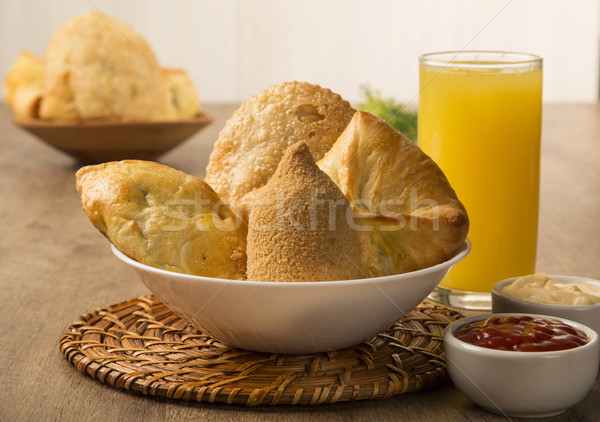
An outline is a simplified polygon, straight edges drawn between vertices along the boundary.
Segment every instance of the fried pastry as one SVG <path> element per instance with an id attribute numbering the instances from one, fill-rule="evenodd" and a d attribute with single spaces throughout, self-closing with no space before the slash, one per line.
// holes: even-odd
<path id="1" fill-rule="evenodd" d="M 352 204 L 361 250 L 362 267 L 370 278 L 412 271 L 431 266 L 445 261 L 455 254 L 465 240 L 470 225 L 467 214 L 440 168 L 412 142 L 381 119 L 367 112 L 359 111 L 324 158 L 316 164 L 329 175 Z"/>
<path id="2" fill-rule="evenodd" d="M 244 277 L 246 258 L 246 226 L 229 207 L 221 203 L 217 194 L 204 181 L 158 163 L 132 160 L 83 167 L 76 174 L 77 189 L 81 197 L 83 208 L 92 223 L 124 254 L 144 264 L 171 271 L 217 278 L 238 279 Z"/>
<path id="3" fill-rule="evenodd" d="M 178 69 L 163 68 L 163 70 L 168 88 L 168 114 L 170 119 L 186 119 L 191 118 L 197 115 L 200 108 L 200 103 L 198 95 L 194 86 L 188 74 L 184 70 Z"/>
<path id="4" fill-rule="evenodd" d="M 249 212 L 249 229 L 247 241 L 248 267 L 247 274 L 249 280 L 282 282 L 344 280 L 362 278 L 363 273 L 360 267 L 360 256 L 357 233 L 351 229 L 348 218 L 352 219 L 348 201 L 332 180 L 316 166 L 307 145 L 300 141 L 287 149 L 272 178 L 260 191 Z"/>
<path id="5" fill-rule="evenodd" d="M 233 204 L 243 195 L 266 184 L 273 173 L 287 148 L 300 140 L 306 142 L 315 160 L 322 158 L 336 140 L 351 119 L 355 111 L 351 106 L 338 95 L 317 85 L 301 82 L 285 82 L 263 91 L 243 104 L 227 122 L 214 146 L 206 171 L 206 181 L 214 188 L 224 201 Z"/>
<path id="6" fill-rule="evenodd" d="M 17 57 L 5 79 L 4 88 L 7 105 L 19 116 L 49 119 L 78 120 L 96 119 L 135 120 L 169 120 L 188 119 L 197 115 L 200 105 L 198 95 L 188 74 L 180 69 L 160 68 L 152 50 L 143 37 L 119 19 L 96 12 L 88 12 L 74 18 L 62 25 L 53 35 L 47 47 L 45 60 L 25 51 Z"/>
<path id="7" fill-rule="evenodd" d="M 169 119 L 168 88 L 153 51 L 141 35 L 121 20 L 98 12 L 92 11 L 73 18 L 60 27 L 54 34 L 48 44 L 45 57 L 46 71 L 42 100 L 40 110 L 40 117 L 46 119 L 96 119 L 151 120 Z"/>
<path id="8" fill-rule="evenodd" d="M 17 116 L 34 118 L 38 116 L 39 107 L 42 96 L 42 89 L 44 77 L 44 62 L 42 58 L 28 52 L 21 52 L 14 61 L 5 78 L 4 83 L 4 92 L 6 104 L 12 109 Z"/>

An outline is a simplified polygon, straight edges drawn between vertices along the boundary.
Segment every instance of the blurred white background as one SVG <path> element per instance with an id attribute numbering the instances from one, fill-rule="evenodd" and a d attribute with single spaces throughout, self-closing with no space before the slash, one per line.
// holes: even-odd
<path id="1" fill-rule="evenodd" d="M 360 100 L 360 85 L 367 83 L 385 95 L 416 105 L 418 94 L 418 55 L 432 51 L 466 49 L 500 49 L 535 53 L 544 57 L 544 100 L 550 102 L 589 102 L 598 99 L 599 62 L 600 2 L 593 0 L 487 0 L 425 0 L 300 0 L 65 0 L 55 1 L 33 0 L 0 0 L 0 75 L 4 76 L 14 57 L 23 49 L 42 55 L 52 32 L 66 20 L 85 11 L 95 9 L 119 17 L 130 24 L 148 40 L 162 65 L 183 68 L 190 73 L 204 102 L 242 101 L 273 84 L 286 80 L 303 80 L 329 87 L 351 101 Z"/>

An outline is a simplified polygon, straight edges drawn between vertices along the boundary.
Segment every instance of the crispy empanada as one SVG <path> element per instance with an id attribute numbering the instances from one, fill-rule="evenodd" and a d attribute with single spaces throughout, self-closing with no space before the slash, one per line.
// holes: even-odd
<path id="1" fill-rule="evenodd" d="M 152 162 L 128 160 L 84 167 L 76 173 L 77 189 L 81 197 L 84 210 L 93 224 L 122 252 L 141 263 L 166 270 L 210 277 L 234 279 L 244 278 L 246 259 L 246 225 L 228 206 L 221 203 L 218 196 L 206 183 L 201 180 L 166 166 Z"/>
<path id="2" fill-rule="evenodd" d="M 359 111 L 324 158 L 316 164 L 331 177 L 351 203 L 360 241 L 362 266 L 369 277 L 382 276 L 412 271 L 431 266 L 445 261 L 455 254 L 465 240 L 469 226 L 467 213 L 440 168 L 412 142 L 381 119 L 367 112 Z"/>
<path id="3" fill-rule="evenodd" d="M 163 70 L 168 88 L 168 111 L 170 119 L 186 119 L 194 117 L 198 114 L 200 107 L 200 101 L 196 90 L 191 79 L 186 71 L 179 69 L 163 68 Z"/>
<path id="4" fill-rule="evenodd" d="M 224 201 L 233 204 L 245 194 L 266 184 L 273 173 L 287 148 L 300 140 L 306 142 L 315 160 L 322 158 L 345 128 L 355 112 L 349 103 L 333 92 L 320 86 L 302 82 L 284 82 L 261 92 L 242 105 L 227 122 L 213 148 L 206 171 L 206 180 L 217 192 Z"/>
<path id="5" fill-rule="evenodd" d="M 143 37 L 120 19 L 92 11 L 78 16 L 63 24 L 53 35 L 48 44 L 45 55 L 46 71 L 43 96 L 40 109 L 40 117 L 44 119 L 65 119 L 72 120 L 83 119 L 156 120 L 169 119 L 168 98 L 168 86 L 153 51 Z"/>
<path id="6" fill-rule="evenodd" d="M 6 104 L 12 109 L 17 116 L 36 118 L 38 115 L 40 102 L 42 97 L 42 89 L 44 77 L 44 62 L 42 58 L 28 52 L 21 52 L 14 61 L 5 78 L 4 83 L 4 92 Z"/>

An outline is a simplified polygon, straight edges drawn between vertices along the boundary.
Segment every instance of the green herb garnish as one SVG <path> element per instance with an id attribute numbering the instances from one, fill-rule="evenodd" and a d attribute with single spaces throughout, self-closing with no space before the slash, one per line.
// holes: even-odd
<path id="1" fill-rule="evenodd" d="M 407 110 L 403 104 L 396 102 L 393 98 L 383 97 L 379 91 L 373 91 L 367 84 L 360 87 L 366 101 L 364 101 L 357 106 L 362 110 L 367 111 L 387 121 L 393 127 L 404 134 L 408 138 L 414 142 L 417 141 L 417 111 Z"/>

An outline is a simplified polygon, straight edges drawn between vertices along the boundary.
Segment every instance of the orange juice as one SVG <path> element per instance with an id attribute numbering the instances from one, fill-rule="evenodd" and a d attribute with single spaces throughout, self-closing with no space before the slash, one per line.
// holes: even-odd
<path id="1" fill-rule="evenodd" d="M 527 63 L 522 60 L 483 60 L 483 56 L 467 58 L 463 61 L 446 64 L 429 60 L 427 55 L 421 59 L 418 140 L 419 145 L 443 170 L 467 211 L 471 222 L 469 234 L 473 246 L 470 255 L 453 269 L 440 286 L 452 290 L 480 292 L 489 292 L 495 283 L 505 278 L 534 273 L 535 267 L 538 223 L 542 74 L 541 59 L 534 56 Z"/>

